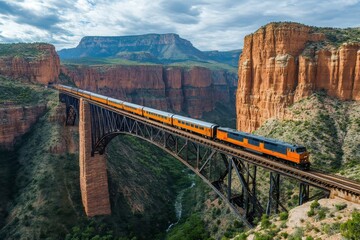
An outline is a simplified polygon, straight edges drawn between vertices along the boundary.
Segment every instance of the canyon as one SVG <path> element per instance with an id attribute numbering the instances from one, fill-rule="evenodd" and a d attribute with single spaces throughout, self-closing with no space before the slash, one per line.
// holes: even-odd
<path id="1" fill-rule="evenodd" d="M 238 74 L 239 78 L 236 96 L 237 129 L 248 132 L 252 132 L 258 128 L 267 120 L 272 118 L 285 119 L 289 117 L 286 108 L 317 91 L 325 91 L 329 96 L 344 100 L 360 100 L 360 42 L 335 42 L 330 29 L 315 28 L 295 23 L 271 23 L 245 37 L 243 50 L 239 62 Z"/>
<path id="2" fill-rule="evenodd" d="M 208 112 L 214 110 L 217 103 L 221 103 L 230 106 L 234 106 L 237 81 L 236 74 L 225 70 L 211 70 L 207 68 L 197 66 L 189 68 L 164 66 L 165 65 L 150 65 L 128 66 L 121 65 L 109 66 L 82 66 L 66 65 L 61 67 L 61 72 L 74 81 L 75 85 L 81 88 L 100 93 L 104 95 L 163 110 L 171 111 L 177 113 L 183 113 L 192 117 L 201 118 L 204 112 Z"/>

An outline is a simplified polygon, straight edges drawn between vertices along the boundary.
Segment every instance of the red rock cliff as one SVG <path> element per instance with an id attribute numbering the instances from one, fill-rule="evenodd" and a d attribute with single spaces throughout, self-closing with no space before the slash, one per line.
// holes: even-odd
<path id="1" fill-rule="evenodd" d="M 345 43 L 336 48 L 328 44 L 325 34 L 316 32 L 310 27 L 294 23 L 272 23 L 245 37 L 243 52 L 240 57 L 238 73 L 239 77 L 236 98 L 237 128 L 243 131 L 251 132 L 257 128 L 265 121 L 270 118 L 284 118 L 286 111 L 286 107 L 318 90 L 325 90 L 328 95 L 344 100 L 360 100 L 360 43 Z"/>
<path id="2" fill-rule="evenodd" d="M 29 50 L 29 48 L 33 48 L 34 54 L 29 56 L 21 53 L 21 49 L 11 49 L 13 53 L 5 56 L 0 56 L 0 74 L 14 78 L 19 78 L 26 79 L 35 83 L 48 84 L 49 82 L 53 82 L 57 80 L 60 72 L 60 61 L 58 56 L 53 45 L 47 44 L 25 44 L 28 46 L 26 50 Z M 15 44 L 13 45 L 9 44 L 7 45 L 11 47 L 16 46 Z M 20 53 L 16 53 L 17 50 Z"/>
<path id="3" fill-rule="evenodd" d="M 201 117 L 203 112 L 207 112 L 213 110 L 216 103 L 221 101 L 225 104 L 233 104 L 234 100 L 233 97 L 237 82 L 237 75 L 224 71 L 213 71 L 206 68 L 198 67 L 194 67 L 190 69 L 186 69 L 178 67 L 166 67 L 158 65 L 151 66 L 147 65 L 139 66 L 122 66 L 119 65 L 115 66 L 62 66 L 62 72 L 73 80 L 78 87 L 92 91 L 100 92 L 105 95 L 114 97 L 139 104 L 160 109 L 178 112 L 183 112 L 187 113 L 191 116 L 197 118 Z"/>
<path id="4" fill-rule="evenodd" d="M 47 106 L 43 104 L 41 105 L 22 107 L 15 106 L 13 107 L 0 108 L 0 144 L 1 148 L 8 149 L 12 149 L 17 139 L 27 132 L 45 110 Z"/>

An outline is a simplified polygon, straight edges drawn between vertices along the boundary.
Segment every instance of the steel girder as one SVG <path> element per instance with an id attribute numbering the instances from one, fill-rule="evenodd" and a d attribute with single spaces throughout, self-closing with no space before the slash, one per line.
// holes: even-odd
<path id="1" fill-rule="evenodd" d="M 270 172 L 270 187 L 268 200 L 265 212 L 257 196 L 256 184 L 257 170 L 257 166 L 249 163 L 238 157 L 227 154 L 223 152 L 193 141 L 162 128 L 134 118 L 129 115 L 113 111 L 98 105 L 90 104 L 92 132 L 92 155 L 97 154 L 104 154 L 107 144 L 116 136 L 120 134 L 127 134 L 135 136 L 151 143 L 161 148 L 179 160 L 205 181 L 234 211 L 238 216 L 242 218 L 247 225 L 251 227 L 252 223 L 255 218 L 260 218 L 263 213 L 271 214 L 273 212 L 278 213 L 280 207 L 285 211 L 287 211 L 280 201 L 280 173 Z M 65 94 L 60 93 L 60 101 L 66 103 L 67 119 L 67 125 L 74 125 L 79 111 L 79 99 Z M 309 199 L 309 185 L 302 183 L 300 185 L 299 204 L 303 203 Z"/>
<path id="2" fill-rule="evenodd" d="M 68 95 L 66 94 L 60 93 L 59 96 L 60 103 L 61 102 L 66 104 L 66 120 L 65 124 L 68 126 L 74 126 L 76 122 L 77 117 L 79 113 L 79 99 Z"/>
<path id="3" fill-rule="evenodd" d="M 256 166 L 245 163 L 240 159 L 233 156 L 227 155 L 219 151 L 190 140 L 156 126 L 135 119 L 129 116 L 123 115 L 101 107 L 96 105 L 90 104 L 91 117 L 92 121 L 92 144 L 93 142 L 92 154 L 104 154 L 107 144 L 116 136 L 120 134 L 127 134 L 132 135 L 147 141 L 161 148 L 182 162 L 205 181 L 245 222 L 248 226 L 252 226 L 252 221 L 262 215 L 263 209 L 256 195 Z"/>

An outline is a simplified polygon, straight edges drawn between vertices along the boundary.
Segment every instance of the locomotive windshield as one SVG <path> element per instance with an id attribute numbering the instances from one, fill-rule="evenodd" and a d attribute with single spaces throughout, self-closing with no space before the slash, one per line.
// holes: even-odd
<path id="1" fill-rule="evenodd" d="M 298 153 L 301 153 L 306 152 L 306 148 L 304 147 L 298 147 L 300 148 L 296 148 L 296 152 Z"/>

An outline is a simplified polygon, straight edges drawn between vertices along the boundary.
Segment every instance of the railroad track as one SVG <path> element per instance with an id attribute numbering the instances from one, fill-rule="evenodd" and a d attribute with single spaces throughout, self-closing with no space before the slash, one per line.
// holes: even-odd
<path id="1" fill-rule="evenodd" d="M 283 163 L 275 161 L 260 155 L 242 150 L 215 140 L 206 138 L 199 135 L 166 125 L 138 115 L 133 114 L 89 99 L 85 100 L 91 103 L 97 105 L 114 112 L 124 115 L 128 117 L 145 123 L 154 127 L 159 128 L 176 135 L 181 136 L 190 140 L 215 149 L 226 154 L 231 155 L 245 161 L 286 176 L 319 188 L 329 191 L 336 189 L 345 191 L 360 198 L 360 183 L 340 176 L 336 176 L 316 170 L 311 169 L 307 171 L 305 171 Z M 79 99 L 81 97 L 70 93 L 65 93 Z"/>

